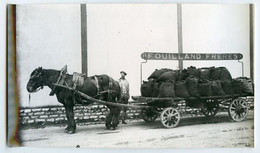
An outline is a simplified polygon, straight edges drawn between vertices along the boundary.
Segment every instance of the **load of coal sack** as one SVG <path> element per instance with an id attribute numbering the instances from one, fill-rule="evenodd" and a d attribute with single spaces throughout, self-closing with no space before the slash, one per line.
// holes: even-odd
<path id="1" fill-rule="evenodd" d="M 144 97 L 180 97 L 184 98 L 195 97 L 220 96 L 226 95 L 241 94 L 253 95 L 254 93 L 252 80 L 245 77 L 241 77 L 233 79 L 230 73 L 227 68 L 223 67 L 198 68 L 191 66 L 186 69 L 178 70 L 167 69 L 165 68 L 157 70 L 157 69 L 148 77 L 148 81 L 143 81 L 143 84 L 141 86 L 141 95 Z"/>

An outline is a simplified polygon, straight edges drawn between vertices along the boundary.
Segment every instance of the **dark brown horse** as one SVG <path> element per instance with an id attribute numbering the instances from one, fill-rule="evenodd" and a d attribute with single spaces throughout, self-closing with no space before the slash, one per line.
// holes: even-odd
<path id="1" fill-rule="evenodd" d="M 45 86 L 47 86 L 53 90 L 53 94 L 56 94 L 57 100 L 64 105 L 66 111 L 66 115 L 68 123 L 67 128 L 66 126 L 65 132 L 70 134 L 75 133 L 76 125 L 74 119 L 73 105 L 78 104 L 87 105 L 93 103 L 79 96 L 76 92 L 60 87 L 56 87 L 52 84 L 57 83 L 57 81 L 60 77 L 61 71 L 49 69 L 43 69 L 39 67 L 32 72 L 30 76 L 29 82 L 27 84 L 27 91 L 30 93 L 36 92 L 41 89 Z M 112 102 L 118 102 L 120 95 L 120 88 L 118 82 L 106 75 L 99 75 L 95 76 L 89 77 L 84 77 L 84 81 L 82 86 L 75 89 L 86 94 L 89 96 L 102 99 L 102 100 Z M 106 118 L 106 124 L 107 130 L 111 128 L 115 129 L 119 123 L 120 107 L 107 106 L 110 111 Z M 63 85 L 71 87 L 75 85 L 73 81 L 73 76 L 68 74 L 64 74 L 65 78 Z M 114 91 L 112 92 L 105 92 L 107 91 Z"/>

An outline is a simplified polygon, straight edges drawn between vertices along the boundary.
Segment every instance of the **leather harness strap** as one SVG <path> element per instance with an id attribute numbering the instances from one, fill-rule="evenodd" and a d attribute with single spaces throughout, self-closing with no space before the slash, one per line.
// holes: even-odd
<path id="1" fill-rule="evenodd" d="M 67 70 L 67 65 L 65 65 L 62 69 L 60 73 L 59 77 L 56 83 L 62 85 L 64 84 L 66 78 Z M 56 86 L 54 86 L 49 95 L 52 96 L 56 93 L 55 92 Z"/>
<path id="2" fill-rule="evenodd" d="M 108 98 L 112 98 L 110 97 L 111 95 L 111 93 L 119 93 L 114 90 L 112 90 L 113 86 L 113 79 L 111 77 L 107 77 L 109 78 L 108 89 L 103 91 L 103 89 L 101 92 L 100 86 L 99 82 L 100 84 L 100 82 L 97 76 L 96 75 L 92 77 L 92 80 L 95 85 L 96 85 L 97 91 L 97 95 L 93 96 L 94 98 L 99 97 L 98 99 L 102 98 L 98 96 L 101 96 L 106 93 L 108 94 Z M 74 88 L 75 92 L 73 96 L 74 98 L 74 104 L 77 104 L 77 101 L 75 99 L 77 94 L 77 90 L 75 89 Z M 80 97 L 78 97 L 83 104 L 84 102 L 85 101 L 81 99 L 81 96 L 77 95 Z"/>
<path id="3" fill-rule="evenodd" d="M 100 90 L 99 81 L 96 75 L 94 77 L 94 84 L 96 85 L 97 91 L 97 95 L 101 94 L 100 93 Z"/>
<path id="4" fill-rule="evenodd" d="M 112 90 L 113 86 L 113 81 L 111 77 L 109 77 L 109 79 L 108 90 L 101 91 L 99 83 L 99 81 L 96 75 L 92 77 L 94 78 L 92 79 L 95 85 L 96 85 L 97 91 L 97 95 L 93 97 L 95 97 L 99 96 L 105 93 L 110 93 L 115 92 L 116 94 L 116 91 Z"/>
<path id="5" fill-rule="evenodd" d="M 113 81 L 111 77 L 109 77 L 109 90 L 111 90 L 113 86 Z"/>
<path id="6" fill-rule="evenodd" d="M 79 73 L 75 72 L 74 71 L 72 80 L 73 84 L 73 89 L 76 89 L 76 87 L 82 87 L 84 83 L 84 76 L 87 74 L 83 73 L 85 74 L 81 74 Z"/>

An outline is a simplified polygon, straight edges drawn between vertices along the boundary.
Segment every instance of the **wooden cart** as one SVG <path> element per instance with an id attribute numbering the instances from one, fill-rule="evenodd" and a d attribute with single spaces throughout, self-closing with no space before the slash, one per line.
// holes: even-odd
<path id="1" fill-rule="evenodd" d="M 141 109 L 141 116 L 145 122 L 151 122 L 155 120 L 160 115 L 161 122 L 164 127 L 171 128 L 177 127 L 179 123 L 182 116 L 179 109 L 182 107 L 199 108 L 203 114 L 207 117 L 213 117 L 218 113 L 220 108 L 223 108 L 227 110 L 231 119 L 238 122 L 243 120 L 247 117 L 249 109 L 249 104 L 248 106 L 247 100 L 250 95 L 244 94 L 238 95 L 238 94 L 223 96 L 198 97 L 182 98 L 176 97 L 178 98 L 162 98 L 152 97 L 132 96 L 133 102 L 130 104 L 126 104 L 110 102 L 99 100 L 89 96 L 81 92 L 67 86 L 57 84 L 53 84 L 56 86 L 68 89 L 87 99 L 88 101 L 95 102 L 101 104 L 114 106 L 119 107 L 125 107 Z M 84 104 L 84 102 L 81 103 Z"/>
<path id="2" fill-rule="evenodd" d="M 244 94 L 242 95 L 218 96 L 202 97 L 196 98 L 198 97 L 182 98 L 158 98 L 152 97 L 132 96 L 132 99 L 134 99 L 134 103 L 138 104 L 142 104 L 145 106 L 150 106 L 147 108 L 142 108 L 141 115 L 144 121 L 149 122 L 153 122 L 159 115 L 162 124 L 164 127 L 171 128 L 177 127 L 182 117 L 182 113 L 180 112 L 180 108 L 183 107 L 197 108 L 201 110 L 201 113 L 208 117 L 213 117 L 218 113 L 220 108 L 228 111 L 228 113 L 231 119 L 237 122 L 245 120 L 248 114 L 249 106 L 247 102 L 249 97 L 252 98 L 248 95 Z"/>

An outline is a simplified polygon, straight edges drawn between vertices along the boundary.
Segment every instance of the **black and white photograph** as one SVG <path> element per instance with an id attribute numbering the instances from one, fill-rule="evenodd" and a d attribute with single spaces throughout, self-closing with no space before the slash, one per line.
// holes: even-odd
<path id="1" fill-rule="evenodd" d="M 14 89 L 8 87 L 8 95 L 14 100 L 8 99 L 8 129 L 7 133 L 9 146 L 37 147 L 101 148 L 255 148 L 254 101 L 254 4 L 189 4 L 185 3 L 157 4 L 82 4 L 24 4 L 8 5 L 8 45 L 12 44 L 8 49 L 8 64 L 11 63 L 10 73 L 15 72 L 14 77 L 8 79 L 8 85 L 14 82 Z M 18 106 L 14 111 L 9 108 L 14 105 Z M 17 96 L 10 96 L 11 91 Z"/>

